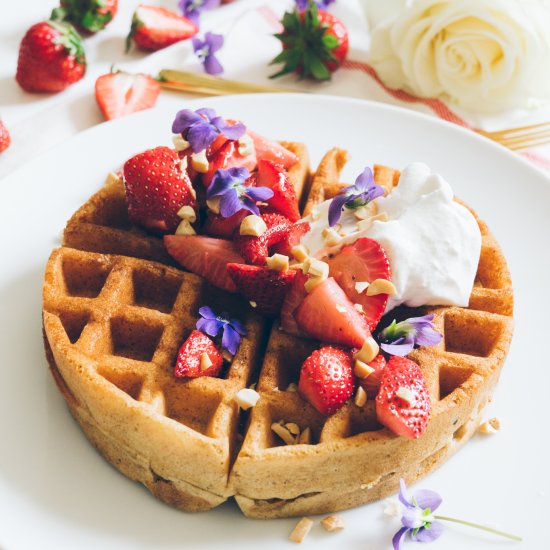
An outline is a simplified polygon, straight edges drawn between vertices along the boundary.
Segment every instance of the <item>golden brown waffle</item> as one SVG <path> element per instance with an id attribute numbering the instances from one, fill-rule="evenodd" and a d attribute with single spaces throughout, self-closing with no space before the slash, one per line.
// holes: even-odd
<path id="1" fill-rule="evenodd" d="M 75 213 L 67 227 L 64 247 L 54 251 L 47 265 L 44 287 L 44 325 L 46 346 L 53 374 L 71 410 L 89 438 L 111 462 L 126 475 L 145 484 L 159 498 L 186 511 L 207 510 L 233 495 L 246 516 L 268 518 L 328 512 L 352 507 L 396 492 L 400 476 L 411 483 L 443 462 L 472 436 L 495 386 L 511 339 L 513 299 L 510 278 L 504 257 L 484 223 L 479 222 L 483 240 L 481 258 L 469 308 L 440 307 L 411 310 L 402 307 L 391 314 L 403 317 L 433 311 L 435 324 L 445 337 L 439 345 L 414 351 L 410 357 L 420 364 L 428 383 L 434 411 L 426 433 L 416 441 L 397 437 L 377 423 L 373 400 L 361 408 L 351 402 L 331 417 L 323 417 L 295 391 L 302 362 L 319 343 L 289 336 L 254 314 L 239 298 L 216 290 L 198 277 L 163 264 L 172 262 L 152 244 L 159 241 L 128 225 L 123 206 L 123 190 L 106 187 Z M 228 370 L 221 378 L 173 379 L 172 370 L 179 345 L 196 324 L 199 307 L 205 304 L 245 320 L 249 332 Z M 306 209 L 336 192 L 346 153 L 335 148 L 325 156 L 310 186 L 296 184 L 307 199 Z M 310 444 L 287 445 L 270 429 L 272 424 L 283 420 L 311 430 Z M 256 381 L 261 400 L 248 412 L 238 411 L 233 398 L 238 390 Z M 394 170 L 380 166 L 374 168 L 377 182 L 391 188 L 397 178 Z M 115 245 L 96 236 L 98 227 L 108 236 L 121 234 Z"/>

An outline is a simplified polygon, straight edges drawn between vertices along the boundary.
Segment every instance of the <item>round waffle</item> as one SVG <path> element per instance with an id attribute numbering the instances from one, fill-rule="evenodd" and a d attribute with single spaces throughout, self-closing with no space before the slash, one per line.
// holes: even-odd
<path id="1" fill-rule="evenodd" d="M 63 247 L 53 251 L 46 268 L 43 296 L 43 317 L 46 351 L 52 373 L 72 413 L 95 446 L 124 474 L 145 484 L 155 496 L 185 511 L 208 510 L 232 496 L 248 517 L 269 518 L 338 511 L 394 493 L 402 476 L 409 484 L 438 466 L 470 438 L 494 389 L 511 340 L 513 299 L 510 277 L 504 256 L 485 224 L 478 220 L 482 236 L 481 256 L 469 307 L 398 308 L 390 314 L 394 318 L 434 312 L 434 323 L 444 337 L 437 346 L 415 350 L 409 356 L 422 367 L 432 402 L 432 416 L 426 433 L 416 441 L 398 437 L 377 422 L 373 400 L 360 408 L 351 401 L 331 417 L 322 416 L 295 391 L 302 362 L 320 343 L 291 336 L 254 312 L 243 299 L 214 288 L 201 278 L 177 268 L 162 247 L 161 241 L 129 224 L 120 180 L 114 178 L 72 216 L 65 231 Z M 220 378 L 174 379 L 172 371 L 180 344 L 195 327 L 199 308 L 205 304 L 241 319 L 249 330 L 231 364 Z M 287 144 L 302 159 L 290 175 L 306 212 L 315 204 L 332 196 L 341 186 L 338 177 L 347 153 L 336 148 L 326 154 L 310 184 L 307 180 L 308 169 L 307 150 L 301 144 Z M 309 427 L 309 438 L 298 444 L 287 445 L 271 428 L 276 423 L 296 425 L 302 434 Z M 254 382 L 261 397 L 256 406 L 248 412 L 240 410 L 233 399 L 238 391 Z M 397 171 L 376 165 L 375 180 L 389 190 L 398 181 Z"/>

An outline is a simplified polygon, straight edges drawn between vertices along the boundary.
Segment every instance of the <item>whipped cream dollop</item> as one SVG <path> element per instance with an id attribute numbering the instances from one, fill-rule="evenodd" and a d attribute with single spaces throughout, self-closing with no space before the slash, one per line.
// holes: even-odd
<path id="1" fill-rule="evenodd" d="M 398 292 L 389 299 L 386 312 L 402 304 L 414 307 L 425 305 L 448 305 L 467 306 L 477 270 L 481 247 L 481 234 L 474 216 L 464 207 L 453 200 L 453 192 L 449 184 L 438 174 L 433 173 L 424 163 L 412 163 L 401 172 L 398 186 L 388 195 L 375 200 L 378 212 L 387 214 L 387 221 L 374 220 L 370 226 L 359 229 L 358 220 L 352 209 L 344 208 L 340 221 L 339 233 L 344 236 L 338 247 L 355 242 L 359 238 L 368 237 L 377 241 L 383 248 L 388 256 L 392 273 L 391 279 Z M 326 245 L 323 230 L 329 226 L 328 218 L 329 200 L 316 206 L 311 214 L 303 220 L 310 224 L 311 230 L 303 236 L 300 243 L 306 246 L 311 256 L 321 258 L 335 249 Z"/>

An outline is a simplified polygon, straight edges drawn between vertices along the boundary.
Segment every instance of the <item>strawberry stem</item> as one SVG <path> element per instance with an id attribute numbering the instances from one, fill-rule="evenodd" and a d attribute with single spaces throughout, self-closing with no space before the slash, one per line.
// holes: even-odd
<path id="1" fill-rule="evenodd" d="M 490 527 L 460 519 L 444 516 L 434 515 L 434 518 L 438 520 L 451 522 L 456 523 L 475 528 L 497 535 L 516 541 L 523 541 L 522 537 L 504 532 Z"/>

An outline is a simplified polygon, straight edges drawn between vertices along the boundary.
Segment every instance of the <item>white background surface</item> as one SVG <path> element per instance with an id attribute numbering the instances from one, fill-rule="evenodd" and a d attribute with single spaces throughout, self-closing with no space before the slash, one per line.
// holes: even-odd
<path id="1" fill-rule="evenodd" d="M 5 180 L 0 205 L 2 265 L 0 272 L 0 343 L 3 392 L 0 401 L 0 547 L 4 550 L 38 549 L 107 549 L 236 548 L 247 550 L 293 548 L 287 537 L 296 520 L 247 521 L 232 503 L 203 514 L 189 515 L 171 509 L 155 500 L 145 489 L 123 477 L 103 460 L 84 437 L 70 415 L 47 370 L 42 348 L 40 310 L 42 273 L 50 250 L 59 244 L 59 235 L 67 218 L 103 181 L 105 174 L 140 149 L 169 142 L 171 121 L 180 101 L 166 100 L 165 107 L 95 127 L 30 163 Z M 441 539 L 428 547 L 436 550 L 546 548 L 549 493 L 547 407 L 550 376 L 543 343 L 548 339 L 550 254 L 547 243 L 550 227 L 546 209 L 550 201 L 550 183 L 547 177 L 508 152 L 458 128 L 416 114 L 373 104 L 311 96 L 241 97 L 224 98 L 212 103 L 222 115 L 243 119 L 252 128 L 275 139 L 304 140 L 310 147 L 314 164 L 328 148 L 337 145 L 348 149 L 353 156 L 342 177 L 350 182 L 364 166 L 375 161 L 401 167 L 414 160 L 424 160 L 451 181 L 456 193 L 473 206 L 494 231 L 510 262 L 516 293 L 516 333 L 489 416 L 497 415 L 504 425 L 501 433 L 491 439 L 478 436 L 444 466 L 416 486 L 438 490 L 445 498 L 439 513 L 493 525 L 525 536 L 525 542 L 516 544 L 457 526 L 449 526 Z M 382 517 L 383 504 L 376 503 L 342 513 L 348 528 L 339 534 L 328 534 L 317 524 L 302 547 L 386 550 L 399 522 Z M 208 104 L 202 99 L 194 107 Z M 410 541 L 405 548 L 416 548 Z"/>

